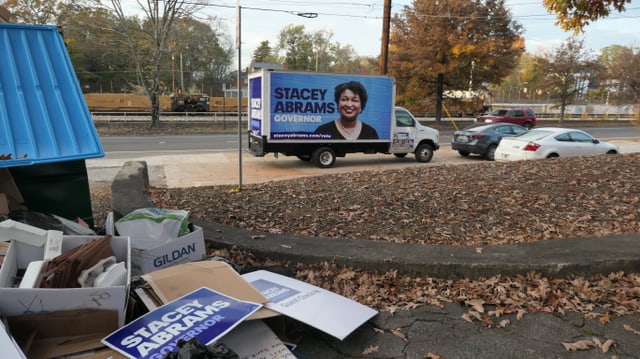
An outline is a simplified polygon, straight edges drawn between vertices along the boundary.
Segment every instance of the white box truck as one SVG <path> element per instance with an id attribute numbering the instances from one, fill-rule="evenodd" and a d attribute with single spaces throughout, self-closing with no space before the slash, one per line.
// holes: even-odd
<path id="1" fill-rule="evenodd" d="M 337 157 L 343 157 L 348 153 L 383 153 L 403 157 L 412 152 L 418 162 L 429 162 L 438 148 L 439 134 L 437 130 L 423 125 L 406 109 L 395 106 L 395 82 L 393 77 L 263 70 L 249 75 L 248 151 L 256 156 L 263 156 L 268 153 L 296 156 L 303 161 L 311 161 L 322 168 L 334 167 Z"/>

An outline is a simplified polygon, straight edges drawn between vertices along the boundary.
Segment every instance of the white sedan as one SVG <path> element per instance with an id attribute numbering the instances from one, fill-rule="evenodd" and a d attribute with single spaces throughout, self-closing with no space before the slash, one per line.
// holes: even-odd
<path id="1" fill-rule="evenodd" d="M 495 161 L 509 161 L 550 158 L 563 156 L 585 156 L 605 154 L 618 154 L 619 150 L 618 146 L 606 142 L 600 141 L 582 130 L 563 128 L 547 127 L 545 128 L 537 128 L 516 136 L 503 138 L 499 144 L 495 152 Z"/>

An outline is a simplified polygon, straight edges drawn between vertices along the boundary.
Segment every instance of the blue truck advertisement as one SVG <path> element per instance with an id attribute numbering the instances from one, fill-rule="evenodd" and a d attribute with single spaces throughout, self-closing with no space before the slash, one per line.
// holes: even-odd
<path id="1" fill-rule="evenodd" d="M 412 152 L 419 162 L 429 162 L 438 148 L 439 131 L 423 125 L 406 109 L 395 106 L 395 79 L 386 76 L 262 70 L 249 75 L 248 142 L 247 152 L 259 157 L 272 153 L 276 155 L 294 156 L 303 161 L 310 161 L 322 168 L 334 167 L 337 157 L 344 157 L 350 153 L 374 154 L 378 153 L 393 154 L 397 157 L 403 157 Z"/>
<path id="2" fill-rule="evenodd" d="M 260 77 L 250 79 L 249 89 L 250 123 L 250 133 L 259 136 L 264 135 L 267 128 L 269 140 L 306 140 L 329 141 L 361 140 L 376 141 L 388 141 L 391 135 L 391 122 L 394 99 L 394 83 L 392 78 L 380 76 L 363 76 L 353 75 L 348 77 L 343 74 L 327 74 L 284 72 L 269 72 Z"/>

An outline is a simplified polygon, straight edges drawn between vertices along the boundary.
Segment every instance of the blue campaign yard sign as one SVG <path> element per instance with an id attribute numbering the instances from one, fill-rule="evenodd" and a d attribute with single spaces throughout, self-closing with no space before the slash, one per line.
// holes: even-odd
<path id="1" fill-rule="evenodd" d="M 393 100 L 394 82 L 392 78 L 381 76 L 355 76 L 288 72 L 273 72 L 268 74 L 270 78 L 269 89 L 269 118 L 262 121 L 270 121 L 271 136 L 275 139 L 324 140 L 323 133 L 316 131 L 319 126 L 334 121 L 340 117 L 339 105 L 336 101 L 336 87 L 341 84 L 353 81 L 360 82 L 365 89 L 368 99 L 359 119 L 375 129 L 379 140 L 389 140 L 391 135 L 391 122 L 393 111 Z"/>
<path id="2" fill-rule="evenodd" d="M 131 358 L 162 359 L 168 354 L 178 350 L 177 342 L 181 339 L 186 341 L 195 338 L 204 344 L 210 344 L 227 333 L 253 313 L 263 306 L 260 304 L 238 300 L 210 289 L 203 287 L 158 308 L 148 313 L 116 331 L 102 340 L 104 344 Z"/>

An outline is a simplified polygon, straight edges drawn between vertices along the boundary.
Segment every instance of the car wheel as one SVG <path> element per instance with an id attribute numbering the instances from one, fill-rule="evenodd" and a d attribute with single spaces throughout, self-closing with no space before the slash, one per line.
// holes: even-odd
<path id="1" fill-rule="evenodd" d="M 530 122 L 527 122 L 522 126 L 528 130 L 531 130 L 533 126 L 534 125 Z"/>
<path id="2" fill-rule="evenodd" d="M 615 150 L 610 150 L 605 154 L 616 154 L 619 153 Z"/>
<path id="3" fill-rule="evenodd" d="M 550 154 L 545 158 L 557 158 L 560 156 L 556 153 L 552 153 Z"/>
<path id="4" fill-rule="evenodd" d="M 315 150 L 312 156 L 313 162 L 321 168 L 329 168 L 335 166 L 336 157 L 335 153 L 332 148 L 327 146 L 323 146 Z"/>
<path id="5" fill-rule="evenodd" d="M 424 144 L 419 145 L 415 151 L 415 156 L 417 161 L 425 163 L 430 162 L 433 157 L 434 153 L 433 147 L 426 143 L 422 143 Z"/>
<path id="6" fill-rule="evenodd" d="M 458 152 L 461 156 L 466 157 L 470 155 L 470 152 L 465 150 L 458 150 Z"/>
<path id="7" fill-rule="evenodd" d="M 394 156 L 398 158 L 403 158 L 407 156 L 407 153 L 394 153 Z"/>
<path id="8" fill-rule="evenodd" d="M 496 144 L 491 144 L 487 149 L 484 154 L 484 158 L 490 161 L 494 161 L 495 157 L 495 154 L 497 146 Z"/>

